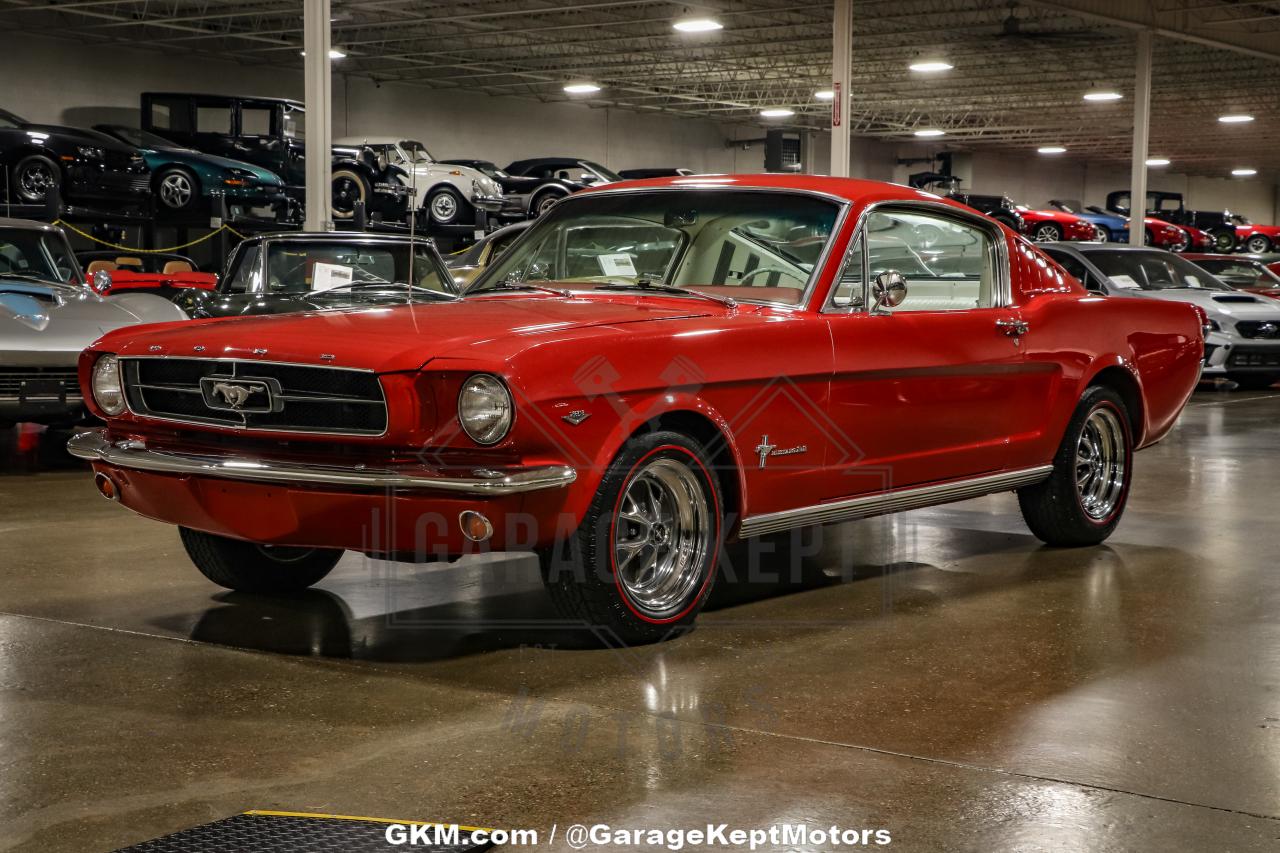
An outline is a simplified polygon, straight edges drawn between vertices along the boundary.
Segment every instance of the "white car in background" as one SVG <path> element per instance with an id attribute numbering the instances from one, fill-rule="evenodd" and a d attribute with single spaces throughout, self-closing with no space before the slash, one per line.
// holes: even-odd
<path id="1" fill-rule="evenodd" d="M 420 213 L 425 219 L 422 227 L 464 231 L 475 229 L 481 225 L 476 211 L 484 211 L 486 215 L 497 214 L 506 202 L 502 188 L 494 179 L 473 168 L 438 162 L 421 142 L 388 136 L 349 136 L 335 141 L 334 145 L 353 146 L 367 146 L 388 163 L 404 169 L 409 175 L 403 180 L 416 190 Z"/>
<path id="2" fill-rule="evenodd" d="M 1207 318 L 1203 377 L 1231 379 L 1245 390 L 1267 388 L 1280 380 L 1280 305 L 1274 300 L 1236 290 L 1181 256 L 1159 249 L 1107 243 L 1051 243 L 1038 246 L 1091 291 L 1111 296 L 1128 296 L 1187 302 L 1202 308 Z"/>

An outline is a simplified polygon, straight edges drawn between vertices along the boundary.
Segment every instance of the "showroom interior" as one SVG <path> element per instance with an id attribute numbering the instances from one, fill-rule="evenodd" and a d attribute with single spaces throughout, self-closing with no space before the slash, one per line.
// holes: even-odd
<path id="1" fill-rule="evenodd" d="M 0 0 L 6 48 L 0 54 L 0 381 L 0 719 L 4 719 L 0 851 L 414 850 L 413 828 L 461 828 L 429 849 L 1065 851 L 1280 851 L 1280 532 L 1280 226 L 1280 2 L 1237 0 L 708 0 Z M 656 574 L 626 580 L 635 548 Z M 41 280 L 30 244 L 60 280 Z M 1129 207 L 1146 198 L 1142 230 Z"/>

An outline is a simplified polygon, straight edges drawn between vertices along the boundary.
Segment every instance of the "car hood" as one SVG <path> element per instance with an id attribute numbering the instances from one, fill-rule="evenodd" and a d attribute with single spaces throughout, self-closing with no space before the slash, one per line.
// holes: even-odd
<path id="1" fill-rule="evenodd" d="M 1280 226 L 1274 225 L 1236 225 L 1236 231 L 1242 233 L 1261 233 L 1273 236 L 1280 236 Z"/>
<path id="2" fill-rule="evenodd" d="M 1126 218 L 1114 215 L 1087 212 L 1078 214 L 1071 214 L 1092 223 L 1118 229 L 1128 228 L 1128 221 Z"/>
<path id="3" fill-rule="evenodd" d="M 130 310 L 132 306 L 128 300 L 102 298 L 84 288 L 74 288 L 27 286 L 16 287 L 0 284 L 0 350 L 6 363 L 73 365 L 80 351 L 105 333 L 142 322 L 146 312 L 140 310 Z"/>
<path id="4" fill-rule="evenodd" d="M 161 148 L 157 149 L 148 149 L 157 159 L 194 166 L 204 165 L 226 170 L 238 169 L 250 172 L 260 183 L 282 185 L 284 181 L 275 173 L 250 163 L 200 152 L 191 149 L 179 148 Z"/>
<path id="5" fill-rule="evenodd" d="M 95 348 L 124 355 L 151 355 L 190 356 L 199 351 L 209 357 L 253 359 L 364 368 L 382 372 L 416 370 L 434 357 L 482 355 L 501 359 L 585 327 L 619 325 L 703 316 L 730 310 L 700 300 L 611 294 L 569 298 L 529 294 L 504 294 L 472 297 L 452 302 L 196 321 L 152 330 L 126 330 L 104 338 Z"/>
<path id="6" fill-rule="evenodd" d="M 1202 308 L 1212 317 L 1224 317 L 1234 320 L 1252 320 L 1280 322 L 1280 309 L 1273 302 L 1248 293 L 1186 289 L 1156 291 L 1141 291 L 1141 296 L 1169 301 L 1186 302 L 1194 304 Z"/>

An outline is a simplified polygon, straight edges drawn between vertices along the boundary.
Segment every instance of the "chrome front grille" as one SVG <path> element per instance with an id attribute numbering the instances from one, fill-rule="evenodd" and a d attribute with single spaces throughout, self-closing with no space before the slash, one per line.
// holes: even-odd
<path id="1" fill-rule="evenodd" d="M 387 409 L 381 385 L 373 372 L 352 369 L 227 359 L 145 358 L 121 358 L 127 400 L 131 411 L 142 416 L 185 423 L 214 425 L 254 431 L 355 435 L 380 435 L 387 430 Z"/>
<path id="2" fill-rule="evenodd" d="M 0 399 L 16 400 L 25 397 L 31 400 L 34 396 L 54 398 L 52 389 L 60 387 L 67 399 L 80 399 L 81 395 L 76 368 L 55 368 L 23 367 L 21 368 L 0 368 Z"/>

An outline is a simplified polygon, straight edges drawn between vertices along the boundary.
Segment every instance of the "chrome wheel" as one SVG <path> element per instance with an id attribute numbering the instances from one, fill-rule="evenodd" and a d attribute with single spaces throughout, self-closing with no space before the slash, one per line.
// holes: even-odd
<path id="1" fill-rule="evenodd" d="M 444 191 L 435 195 L 430 201 L 430 212 L 433 219 L 438 222 L 443 223 L 451 222 L 458 215 L 458 205 L 456 197 L 450 192 Z"/>
<path id="2" fill-rule="evenodd" d="M 1060 240 L 1060 232 L 1056 225 L 1049 224 L 1044 224 L 1035 229 L 1033 236 L 1035 242 L 1055 242 Z"/>
<path id="3" fill-rule="evenodd" d="M 1075 470 L 1076 489 L 1080 504 L 1086 515 L 1095 521 L 1104 521 L 1112 515 L 1124 495 L 1128 466 L 1128 454 L 1126 434 L 1117 414 L 1113 409 L 1101 406 L 1091 412 L 1085 422 L 1077 444 Z"/>
<path id="4" fill-rule="evenodd" d="M 703 485 L 693 470 L 675 459 L 659 458 L 639 469 L 624 487 L 613 528 L 612 541 L 615 574 L 623 590 L 634 607 L 647 617 L 658 620 L 685 608 L 701 586 L 713 539 L 713 523 Z"/>
<path id="5" fill-rule="evenodd" d="M 1259 254 L 1268 252 L 1270 248 L 1270 242 L 1267 238 L 1256 235 L 1249 239 L 1245 246 L 1250 253 Z"/>
<path id="6" fill-rule="evenodd" d="M 560 196 L 553 194 L 547 194 L 538 200 L 535 205 L 534 212 L 535 217 L 543 215 L 559 200 Z"/>
<path id="7" fill-rule="evenodd" d="M 194 195 L 194 188 L 190 178 L 182 172 L 171 172 L 162 178 L 159 185 L 159 195 L 165 206 L 175 210 L 185 208 L 191 201 Z"/>
<path id="8" fill-rule="evenodd" d="M 20 168 L 16 181 L 19 193 L 25 200 L 33 202 L 43 201 L 50 190 L 57 185 L 57 177 L 49 163 L 41 159 L 34 159 Z"/>

